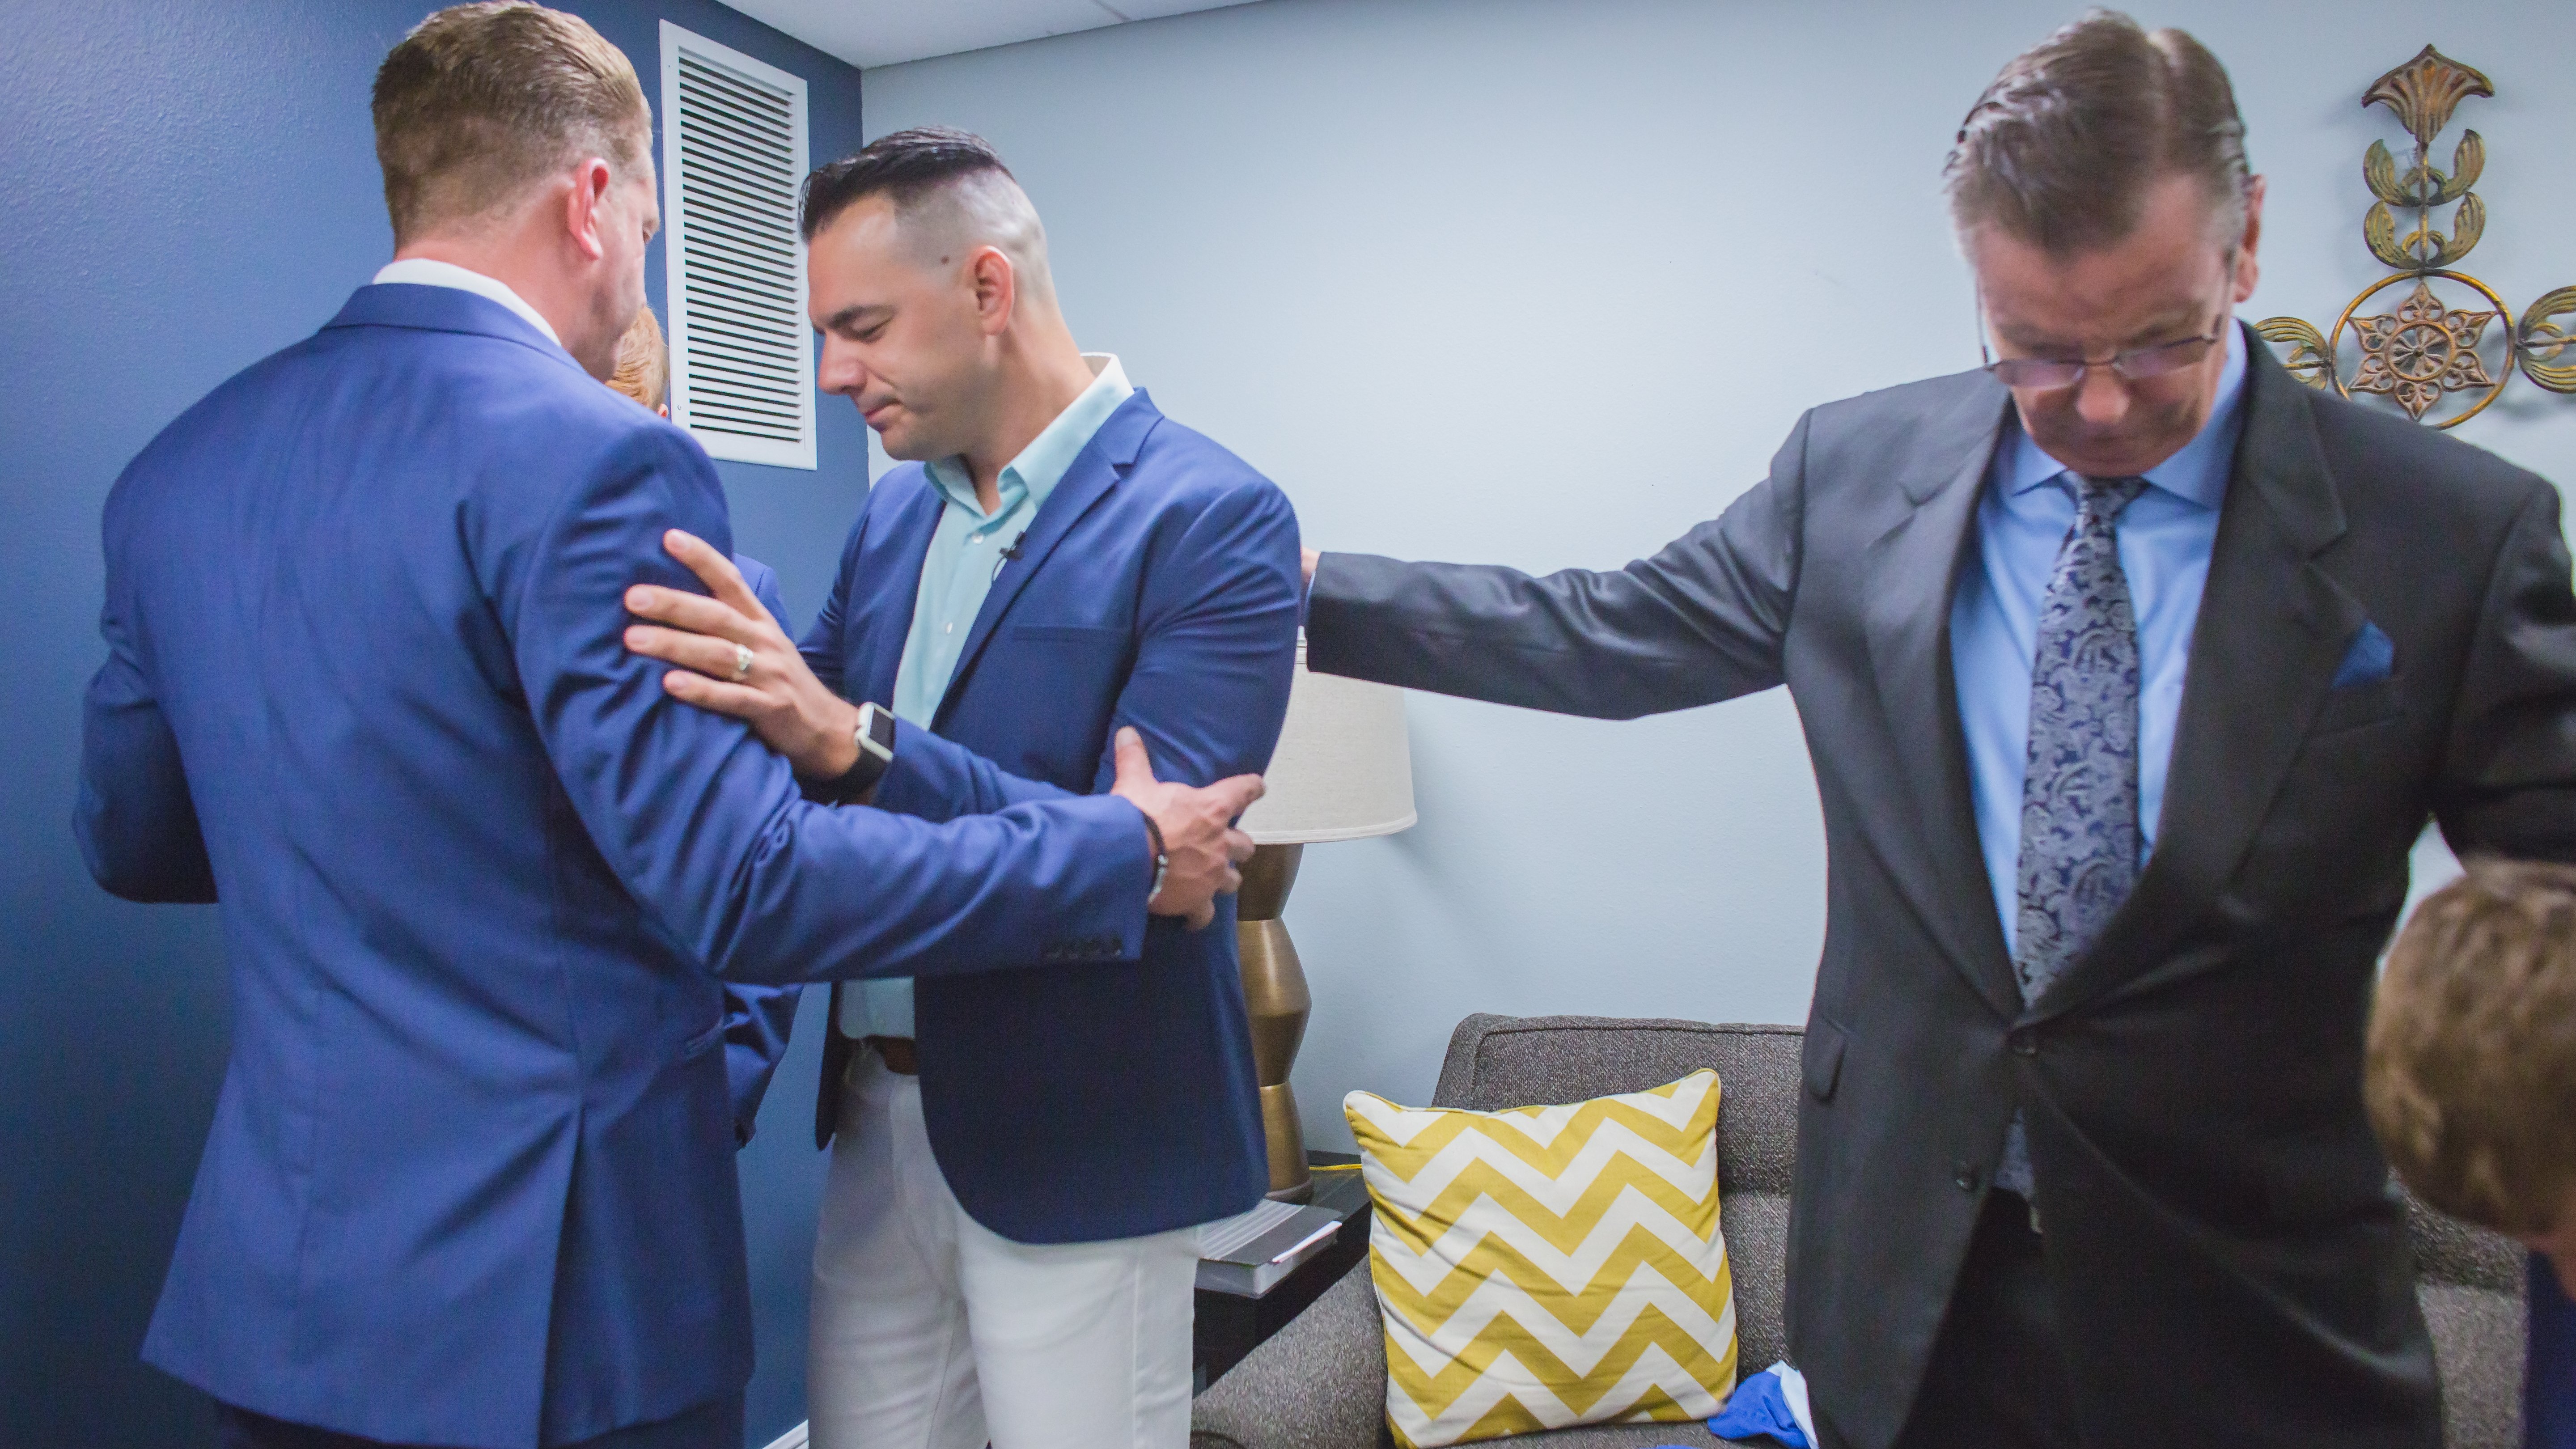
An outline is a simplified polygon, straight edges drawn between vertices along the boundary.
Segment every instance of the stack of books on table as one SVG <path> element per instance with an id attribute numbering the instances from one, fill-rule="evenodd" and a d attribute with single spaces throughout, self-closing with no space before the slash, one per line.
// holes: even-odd
<path id="1" fill-rule="evenodd" d="M 1327 1207 L 1266 1201 L 1249 1212 L 1201 1226 L 1196 1286 L 1199 1290 L 1249 1297 L 1260 1297 L 1307 1260 L 1333 1246 L 1343 1218 Z"/>

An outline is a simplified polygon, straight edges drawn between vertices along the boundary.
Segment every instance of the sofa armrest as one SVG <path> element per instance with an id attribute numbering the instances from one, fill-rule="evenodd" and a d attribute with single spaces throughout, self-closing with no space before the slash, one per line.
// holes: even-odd
<path id="1" fill-rule="evenodd" d="M 1191 1449 L 1378 1449 L 1382 1442 L 1386 1385 L 1383 1332 L 1365 1258 L 1287 1325 L 1255 1348 L 1193 1403 Z"/>

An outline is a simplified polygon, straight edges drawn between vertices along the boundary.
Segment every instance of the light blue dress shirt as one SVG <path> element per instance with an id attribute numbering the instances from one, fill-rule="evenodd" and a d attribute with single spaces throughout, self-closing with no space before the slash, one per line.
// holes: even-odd
<path id="1" fill-rule="evenodd" d="M 998 474 L 997 508 L 985 513 L 963 460 L 954 457 L 930 462 L 924 471 L 947 502 L 924 558 L 911 624 L 898 668 L 891 708 L 899 720 L 928 730 L 1006 553 L 1025 533 L 1048 498 L 1100 428 L 1134 392 L 1115 355 L 1084 354 L 1095 376 L 1091 384 Z M 838 1025 L 845 1037 L 914 1037 L 916 1022 L 911 978 L 850 980 L 841 991 Z"/>
<path id="2" fill-rule="evenodd" d="M 2037 617 L 2060 548 L 2077 517 L 2067 469 L 2032 442 L 2013 413 L 1988 472 L 1976 519 L 1975 553 L 1962 572 L 1950 609 L 1951 651 L 1980 841 L 2008 952 L 2015 948 L 2019 905 L 2017 880 Z M 2210 417 L 2190 443 L 2143 476 L 2149 485 L 2121 514 L 2116 525 L 2120 561 L 2133 599 L 2141 671 L 2138 743 L 2141 867 L 2154 846 L 2193 634 L 2241 427 L 2246 355 L 2241 326 L 2226 327 L 2226 357 Z"/>

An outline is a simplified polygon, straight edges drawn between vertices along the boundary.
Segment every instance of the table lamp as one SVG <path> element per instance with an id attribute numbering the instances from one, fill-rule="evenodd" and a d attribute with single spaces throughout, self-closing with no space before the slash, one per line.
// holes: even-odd
<path id="1" fill-rule="evenodd" d="M 1301 634 L 1290 701 L 1281 737 L 1265 774 L 1267 792 L 1240 821 L 1258 848 L 1244 868 L 1237 908 L 1241 975 L 1250 1021 L 1268 1158 L 1270 1199 L 1297 1202 L 1311 1199 L 1313 1185 L 1289 1076 L 1309 1018 L 1312 997 L 1282 915 L 1307 845 L 1392 834 L 1416 824 L 1402 691 L 1395 687 L 1309 672 Z"/>

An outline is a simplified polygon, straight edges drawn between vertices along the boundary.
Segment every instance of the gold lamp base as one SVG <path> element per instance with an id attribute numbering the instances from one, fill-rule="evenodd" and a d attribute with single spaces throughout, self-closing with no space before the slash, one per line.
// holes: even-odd
<path id="1" fill-rule="evenodd" d="M 1309 1202 L 1314 1189 L 1289 1078 L 1311 1011 L 1311 997 L 1299 958 L 1281 916 L 1301 865 L 1303 845 L 1261 845 L 1243 868 L 1238 903 L 1238 933 L 1241 979 L 1249 1016 L 1268 1160 L 1270 1200 Z"/>

